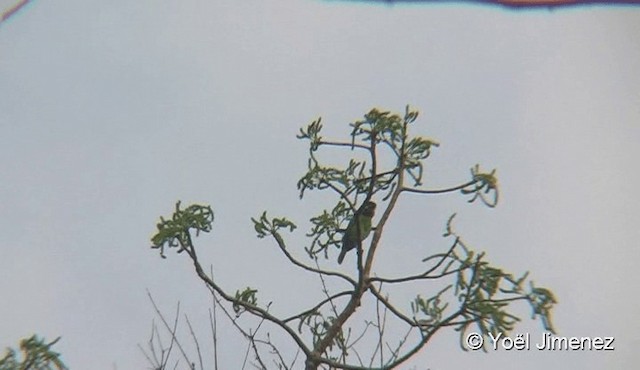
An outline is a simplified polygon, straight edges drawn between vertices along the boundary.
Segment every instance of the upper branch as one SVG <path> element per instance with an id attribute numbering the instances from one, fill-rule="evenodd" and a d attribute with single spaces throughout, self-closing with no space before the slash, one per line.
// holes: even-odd
<path id="1" fill-rule="evenodd" d="M 446 260 L 450 258 L 454 250 L 459 244 L 459 237 L 455 241 L 446 253 L 434 255 L 424 260 L 425 261 L 435 258 L 439 258 L 438 262 L 433 266 L 422 273 L 399 278 L 393 278 L 372 277 L 369 281 L 375 282 L 373 281 L 388 283 L 399 283 L 416 280 L 427 279 L 436 279 L 459 272 L 459 269 L 448 270 L 448 265 L 439 273 L 434 275 L 430 275 L 441 267 Z M 453 258 L 454 262 L 457 259 Z"/>
<path id="2" fill-rule="evenodd" d="M 210 277 L 205 273 L 198 259 L 195 247 L 193 243 L 190 230 L 195 229 L 196 234 L 202 231 L 207 233 L 211 230 L 213 219 L 213 213 L 210 206 L 192 205 L 183 210 L 178 202 L 173 216 L 169 221 L 162 218 L 158 225 L 158 233 L 152 237 L 153 248 L 159 248 L 163 252 L 165 246 L 178 248 L 178 253 L 186 252 L 192 261 L 197 275 L 208 287 L 216 292 L 225 300 L 239 307 L 282 328 L 296 343 L 305 354 L 309 355 L 311 351 L 306 345 L 300 336 L 284 322 L 267 311 L 250 302 L 229 294 Z M 294 224 L 285 219 L 275 219 L 273 224 L 274 228 L 284 227 L 295 228 Z"/>
<path id="3" fill-rule="evenodd" d="M 205 273 L 197 258 L 194 246 L 190 245 L 191 246 L 185 246 L 186 251 L 192 260 L 197 274 L 202 281 L 216 292 L 225 300 L 243 308 L 247 311 L 276 325 L 283 329 L 296 343 L 303 352 L 308 356 L 311 352 L 299 335 L 283 321 L 271 314 L 267 310 L 251 304 L 228 294 Z"/>
<path id="4" fill-rule="evenodd" d="M 403 187 L 402 191 L 413 193 L 428 194 L 437 194 L 453 192 L 458 190 L 465 194 L 474 194 L 468 202 L 472 202 L 479 199 L 486 205 L 492 208 L 496 206 L 499 198 L 498 183 L 495 174 L 495 169 L 489 173 L 481 172 L 477 164 L 471 171 L 472 179 L 466 183 L 449 188 L 428 190 L 429 189 L 421 189 L 410 187 Z M 488 198 L 486 194 L 492 194 L 493 198 Z"/>
<path id="5" fill-rule="evenodd" d="M 352 278 L 344 274 L 338 272 L 325 270 L 312 267 L 301 262 L 294 258 L 289 252 L 286 248 L 284 241 L 280 235 L 275 231 L 272 235 L 276 241 L 280 249 L 291 262 L 295 265 L 305 270 L 323 275 L 339 277 L 346 281 L 355 287 L 358 284 Z"/>
<path id="6" fill-rule="evenodd" d="M 341 146 L 353 148 L 357 148 L 367 150 L 369 150 L 369 147 L 365 145 L 356 143 L 335 142 L 329 141 L 325 141 L 321 140 L 318 144 L 320 145 L 333 146 Z"/>
<path id="7" fill-rule="evenodd" d="M 421 189 L 406 187 L 402 187 L 402 191 L 413 193 L 430 194 L 438 194 L 452 192 L 466 188 L 476 184 L 481 181 L 478 179 L 473 179 L 467 183 L 449 188 L 439 189 L 427 190 L 429 189 Z"/>

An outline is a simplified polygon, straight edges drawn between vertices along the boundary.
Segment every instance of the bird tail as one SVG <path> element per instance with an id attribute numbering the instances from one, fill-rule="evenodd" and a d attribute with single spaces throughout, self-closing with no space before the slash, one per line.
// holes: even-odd
<path id="1" fill-rule="evenodd" d="M 347 251 L 347 249 L 343 246 L 341 249 L 341 251 L 337 261 L 340 265 L 342 263 L 346 255 Z"/>

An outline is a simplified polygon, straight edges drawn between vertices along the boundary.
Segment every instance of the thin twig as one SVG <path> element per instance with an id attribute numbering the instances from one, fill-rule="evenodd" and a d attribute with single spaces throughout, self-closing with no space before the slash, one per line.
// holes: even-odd
<path id="1" fill-rule="evenodd" d="M 191 324 L 189 320 L 187 315 L 185 314 L 184 316 L 188 326 L 191 335 L 194 342 L 195 343 L 198 356 L 201 370 L 204 370 L 203 362 L 200 348 L 199 343 L 196 337 Z"/>
<path id="2" fill-rule="evenodd" d="M 174 342 L 178 347 L 183 357 L 188 364 L 192 364 L 185 352 L 181 345 L 176 336 L 177 325 L 179 312 L 179 301 L 177 307 L 176 318 L 174 322 L 174 328 L 172 329 L 168 324 L 165 319 L 163 315 L 158 308 L 148 289 L 147 294 L 158 316 L 159 316 L 165 327 L 170 333 L 172 338 L 170 346 L 168 352 L 170 352 Z"/>

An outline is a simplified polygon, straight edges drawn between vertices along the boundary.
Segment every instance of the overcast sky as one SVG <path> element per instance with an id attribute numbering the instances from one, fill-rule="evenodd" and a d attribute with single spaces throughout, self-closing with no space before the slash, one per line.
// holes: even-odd
<path id="1" fill-rule="evenodd" d="M 211 203 L 217 216 L 213 232 L 197 241 L 204 265 L 212 264 L 219 281 L 233 291 L 249 285 L 259 287 L 262 302 L 274 301 L 274 311 L 286 313 L 309 306 L 317 296 L 317 278 L 290 269 L 271 241 L 256 239 L 249 219 L 265 210 L 292 218 L 301 227 L 293 237 L 302 242 L 309 216 L 330 205 L 331 197 L 313 194 L 299 202 L 295 185 L 306 166 L 306 144 L 294 139 L 299 127 L 322 115 L 328 137 L 347 137 L 350 123 L 374 106 L 401 112 L 408 103 L 422 111 L 415 132 L 441 142 L 429 162 L 425 184 L 432 189 L 465 182 L 473 165 L 497 169 L 502 193 L 496 210 L 469 203 L 459 194 L 436 197 L 409 196 L 401 201 L 380 249 L 380 271 L 405 272 L 411 262 L 448 247 L 440 236 L 448 215 L 458 211 L 456 230 L 496 264 L 516 273 L 530 270 L 535 283 L 551 288 L 560 300 L 553 319 L 560 334 L 568 336 L 616 336 L 614 352 L 570 352 L 464 353 L 453 334 L 438 335 L 426 350 L 403 368 L 428 369 L 564 368 L 587 369 L 629 369 L 640 362 L 638 275 L 640 228 L 637 187 L 640 182 L 640 9 L 625 7 L 584 7 L 547 11 L 508 11 L 500 8 L 465 5 L 379 5 L 326 1 L 85 1 L 33 2 L 0 27 L 0 349 L 36 332 L 49 338 L 64 337 L 55 347 L 72 369 L 141 369 L 148 365 L 136 346 L 147 341 L 155 314 L 144 289 L 149 289 L 162 309 L 170 314 L 179 300 L 206 343 L 208 295 L 184 255 L 169 254 L 165 261 L 148 244 L 159 215 L 169 215 L 176 201 Z M 246 346 L 230 335 L 221 345 L 223 369 L 240 368 Z M 519 332 L 541 333 L 540 325 L 529 320 L 528 306 L 518 308 L 525 321 Z"/>

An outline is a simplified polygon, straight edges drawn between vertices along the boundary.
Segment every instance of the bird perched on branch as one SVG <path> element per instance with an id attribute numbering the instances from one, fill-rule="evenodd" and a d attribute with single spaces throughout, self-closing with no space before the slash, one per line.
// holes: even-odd
<path id="1" fill-rule="evenodd" d="M 349 223 L 344 233 L 342 240 L 342 248 L 338 259 L 338 263 L 341 264 L 345 257 L 347 252 L 359 246 L 362 241 L 367 238 L 371 230 L 372 224 L 372 219 L 374 215 L 376 207 L 376 203 L 368 201 L 363 204 L 355 213 Z"/>

